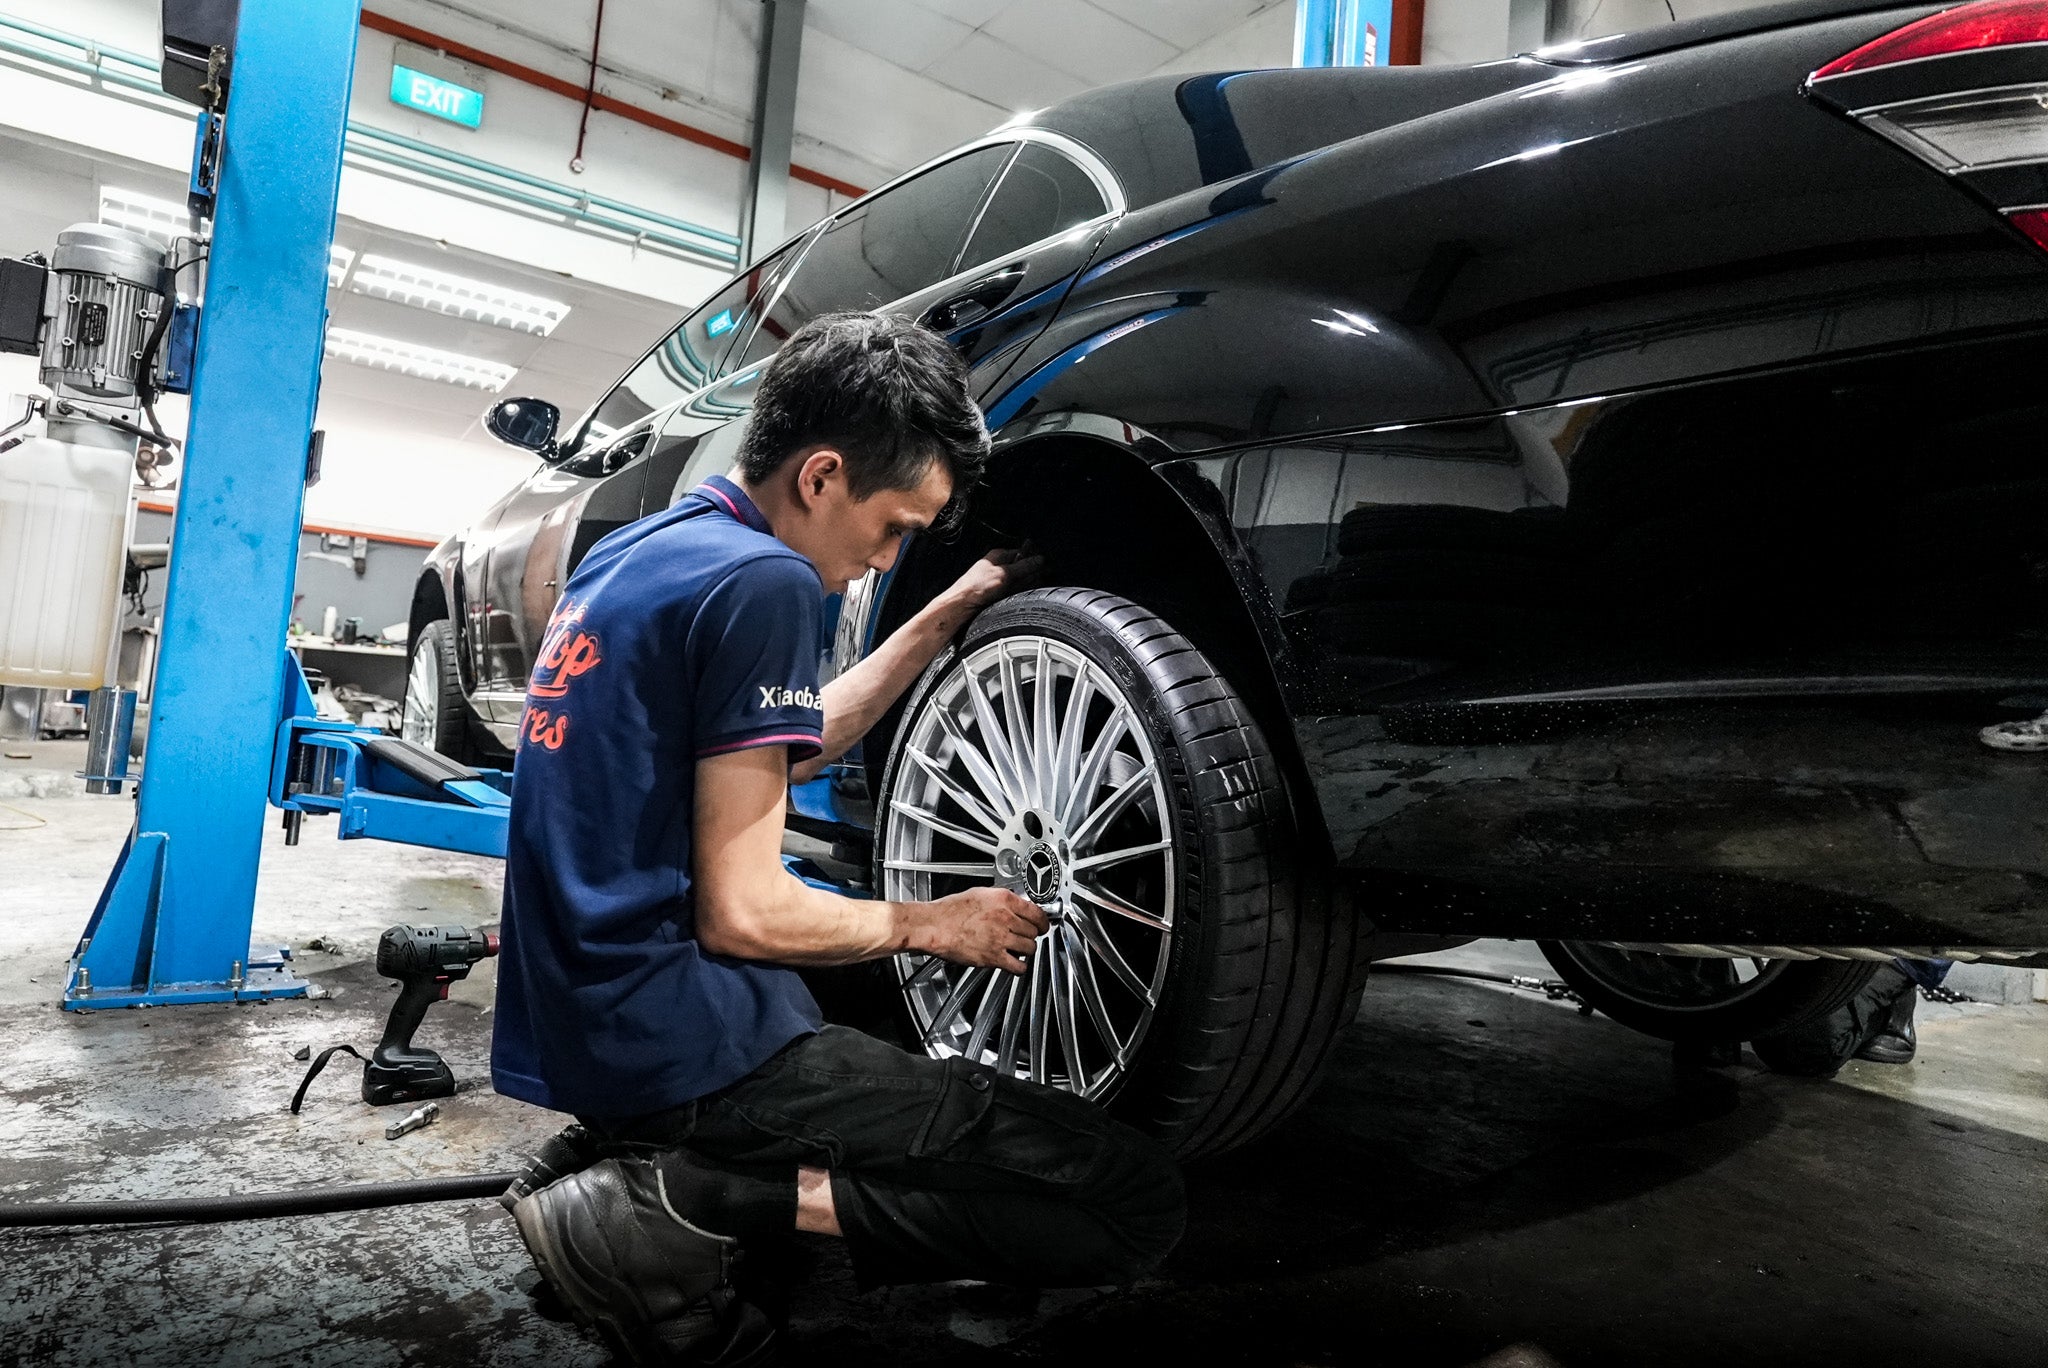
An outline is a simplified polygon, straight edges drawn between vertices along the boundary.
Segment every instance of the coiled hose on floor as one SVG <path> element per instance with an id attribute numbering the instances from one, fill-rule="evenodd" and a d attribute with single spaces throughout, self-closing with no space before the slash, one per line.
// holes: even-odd
<path id="1" fill-rule="evenodd" d="M 141 1200 L 82 1201 L 0 1205 L 0 1228 L 177 1222 L 208 1223 L 352 1211 L 418 1203 L 496 1197 L 510 1185 L 517 1174 L 508 1172 L 479 1175 L 431 1178 L 218 1197 Z"/>

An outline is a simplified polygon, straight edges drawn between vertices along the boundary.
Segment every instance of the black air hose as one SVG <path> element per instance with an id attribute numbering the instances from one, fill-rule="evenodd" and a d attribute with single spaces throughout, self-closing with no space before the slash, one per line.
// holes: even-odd
<path id="1" fill-rule="evenodd" d="M 443 1177 L 219 1197 L 34 1203 L 0 1206 L 0 1228 L 174 1222 L 207 1223 L 361 1210 L 417 1203 L 495 1197 L 503 1193 L 517 1175 L 506 1173 Z"/>

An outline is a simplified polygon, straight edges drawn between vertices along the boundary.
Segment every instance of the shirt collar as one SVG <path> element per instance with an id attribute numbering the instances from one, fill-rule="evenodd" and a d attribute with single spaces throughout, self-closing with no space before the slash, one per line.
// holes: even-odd
<path id="1" fill-rule="evenodd" d="M 693 492 L 754 530 L 766 535 L 773 535 L 769 522 L 748 495 L 736 484 L 723 476 L 713 474 L 700 484 Z"/>

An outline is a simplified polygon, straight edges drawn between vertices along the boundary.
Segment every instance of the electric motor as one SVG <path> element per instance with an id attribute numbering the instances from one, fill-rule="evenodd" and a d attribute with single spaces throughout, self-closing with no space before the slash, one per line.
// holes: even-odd
<path id="1" fill-rule="evenodd" d="M 131 230 L 100 224 L 79 224 L 60 232 L 50 264 L 44 311 L 47 318 L 41 353 L 41 380 L 53 390 L 101 400 L 134 399 L 147 340 L 165 304 L 164 287 L 165 250 L 156 240 Z"/>

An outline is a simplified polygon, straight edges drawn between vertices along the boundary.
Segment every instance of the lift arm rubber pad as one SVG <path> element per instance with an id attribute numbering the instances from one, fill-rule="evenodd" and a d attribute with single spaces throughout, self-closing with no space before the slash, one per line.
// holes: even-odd
<path id="1" fill-rule="evenodd" d="M 438 753 L 397 737 L 378 737 L 364 743 L 364 749 L 378 761 L 388 764 L 429 787 L 439 787 L 450 782 L 482 779 L 479 772 L 459 764 Z"/>

